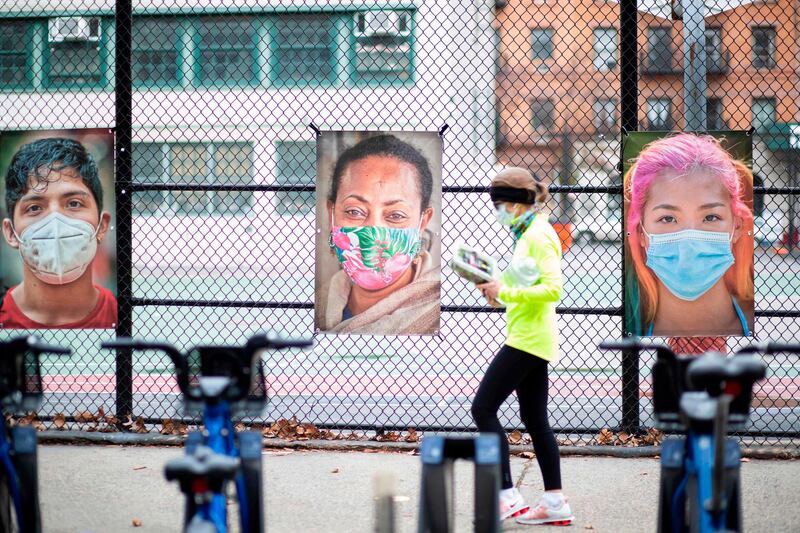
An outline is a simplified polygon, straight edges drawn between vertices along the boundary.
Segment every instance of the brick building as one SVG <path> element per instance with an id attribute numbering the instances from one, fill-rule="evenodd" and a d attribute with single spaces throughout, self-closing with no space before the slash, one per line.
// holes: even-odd
<path id="1" fill-rule="evenodd" d="M 498 160 L 502 163 L 528 166 L 543 178 L 557 182 L 602 185 L 619 179 L 616 169 L 619 157 L 619 2 L 552 0 L 513 0 L 497 4 L 496 30 L 500 53 L 497 84 Z M 753 169 L 767 185 L 786 185 L 797 171 L 788 156 L 788 124 L 800 121 L 799 100 L 800 33 L 797 4 L 788 0 L 761 2 L 715 2 L 729 9 L 707 13 L 706 24 L 708 130 L 756 128 Z M 649 2 L 662 7 L 639 12 L 639 130 L 679 130 L 683 128 L 683 22 L 671 20 L 665 2 Z M 591 202 L 605 205 L 605 211 L 618 209 L 618 202 Z M 785 214 L 788 205 L 772 206 Z"/>

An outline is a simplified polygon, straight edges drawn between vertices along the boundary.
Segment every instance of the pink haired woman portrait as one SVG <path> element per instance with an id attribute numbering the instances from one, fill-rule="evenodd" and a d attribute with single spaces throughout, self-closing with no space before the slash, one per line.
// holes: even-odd
<path id="1" fill-rule="evenodd" d="M 626 222 L 626 329 L 635 335 L 683 337 L 704 336 L 750 336 L 753 329 L 753 253 L 752 172 L 743 162 L 734 159 L 712 136 L 683 133 L 659 139 L 645 146 L 624 178 L 624 203 Z"/>

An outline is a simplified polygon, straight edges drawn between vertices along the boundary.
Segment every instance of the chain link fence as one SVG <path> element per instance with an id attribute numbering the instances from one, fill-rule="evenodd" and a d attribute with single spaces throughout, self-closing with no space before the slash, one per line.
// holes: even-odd
<path id="1" fill-rule="evenodd" d="M 598 350 L 597 342 L 623 336 L 621 130 L 680 130 L 685 128 L 683 23 L 670 19 L 669 2 L 605 2 L 556 0 L 360 2 L 205 0 L 80 1 L 0 0 L 0 125 L 5 130 L 116 127 L 116 218 L 119 318 L 116 330 L 48 330 L 39 332 L 49 341 L 73 347 L 73 357 L 44 361 L 46 401 L 39 417 L 99 411 L 142 416 L 148 423 L 181 416 L 169 361 L 160 354 L 101 351 L 98 343 L 117 334 L 169 341 L 181 347 L 207 343 L 241 343 L 252 333 L 273 328 L 297 337 L 314 334 L 315 136 L 309 125 L 331 130 L 444 131 L 442 249 L 469 237 L 505 264 L 511 254 L 511 237 L 494 223 L 486 187 L 491 175 L 508 164 L 527 167 L 549 185 L 552 196 L 546 210 L 564 241 L 564 293 L 559 309 L 562 357 L 551 370 L 551 422 L 564 438 L 611 428 L 633 431 L 653 425 L 649 371 L 654 359 Z M 442 271 L 442 322 L 438 337 L 317 336 L 313 351 L 265 353 L 271 401 L 261 423 L 293 416 L 320 427 L 372 431 L 384 429 L 471 429 L 470 401 L 487 365 L 504 340 L 504 320 L 447 268 Z M 707 130 L 754 130 L 756 337 L 792 341 L 800 318 L 800 275 L 796 205 L 798 156 L 791 125 L 799 121 L 797 4 L 789 1 L 741 2 L 706 1 Z M 742 436 L 746 442 L 800 444 L 797 357 L 771 356 L 768 380 L 757 386 L 752 426 Z M 511 397 L 500 416 L 509 428 L 521 426 Z M 734 337 L 730 349 L 749 342 Z"/>

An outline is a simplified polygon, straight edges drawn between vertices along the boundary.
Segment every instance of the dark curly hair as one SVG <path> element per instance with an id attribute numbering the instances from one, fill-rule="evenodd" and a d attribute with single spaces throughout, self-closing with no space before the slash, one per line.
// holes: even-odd
<path id="1" fill-rule="evenodd" d="M 421 198 L 421 211 L 429 208 L 433 185 L 432 173 L 428 161 L 416 148 L 392 135 L 383 134 L 365 139 L 344 151 L 339 157 L 334 168 L 331 187 L 328 199 L 331 203 L 335 202 L 342 176 L 348 165 L 356 161 L 375 155 L 391 157 L 412 165 L 417 170 L 417 177 Z"/>
<path id="2" fill-rule="evenodd" d="M 28 190 L 30 181 L 35 180 L 35 188 L 42 187 L 46 189 L 48 183 L 52 181 L 48 176 L 51 171 L 58 172 L 68 168 L 74 170 L 93 194 L 98 207 L 98 212 L 102 211 L 103 192 L 96 161 L 80 142 L 66 138 L 45 138 L 23 145 L 13 157 L 5 178 L 6 191 L 5 200 L 8 216 L 13 219 L 14 206 Z"/>

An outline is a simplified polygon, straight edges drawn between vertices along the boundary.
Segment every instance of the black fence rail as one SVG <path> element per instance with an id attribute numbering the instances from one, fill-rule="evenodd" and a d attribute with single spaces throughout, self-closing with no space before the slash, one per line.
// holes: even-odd
<path id="1" fill-rule="evenodd" d="M 493 173 L 506 166 L 526 166 L 548 185 L 552 197 L 544 209 L 564 240 L 564 295 L 558 307 L 561 357 L 551 368 L 551 423 L 565 440 L 607 428 L 634 433 L 653 425 L 650 380 L 651 354 L 601 352 L 598 341 L 624 336 L 621 132 L 687 128 L 683 25 L 665 13 L 629 0 L 617 2 L 512 0 L 308 3 L 278 2 L 255 8 L 236 1 L 176 4 L 158 0 L 73 2 L 68 12 L 52 4 L 36 12 L 11 0 L 0 0 L 0 125 L 3 130 L 115 127 L 117 286 L 119 319 L 115 330 L 42 330 L 48 342 L 72 346 L 72 359 L 44 362 L 46 401 L 40 417 L 104 411 L 154 421 L 182 416 L 168 361 L 151 353 L 100 351 L 98 343 L 115 335 L 165 340 L 179 345 L 240 342 L 253 332 L 274 328 L 295 336 L 313 335 L 315 213 L 315 127 L 325 130 L 439 131 L 443 127 L 442 247 L 445 258 L 455 241 L 472 239 L 506 264 L 513 244 L 507 231 L 494 224 L 486 187 Z M 442 320 L 439 335 L 431 337 L 317 336 L 313 351 L 265 354 L 272 403 L 258 424 L 293 417 L 320 427 L 368 431 L 411 428 L 472 431 L 470 401 L 488 363 L 504 341 L 504 317 L 446 267 L 442 271 Z M 796 4 L 780 0 L 707 11 L 705 49 L 710 61 L 703 112 L 708 130 L 752 130 L 755 210 L 755 337 L 778 341 L 796 340 L 800 315 L 800 271 L 797 218 L 799 154 L 793 124 L 800 122 Z M 756 387 L 752 427 L 742 433 L 743 442 L 800 445 L 800 363 L 792 355 L 770 357 L 769 379 Z M 520 427 L 511 398 L 500 416 L 509 429 Z M 73 36 L 59 35 L 68 20 L 77 30 Z M 731 351 L 751 340 L 730 337 Z M 0 329 L 3 338 L 19 332 Z"/>

